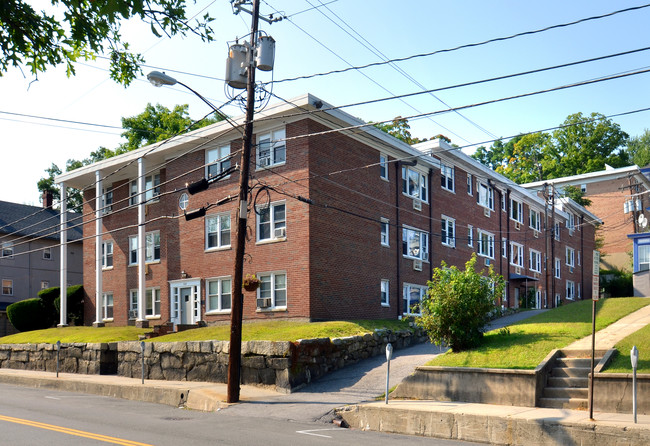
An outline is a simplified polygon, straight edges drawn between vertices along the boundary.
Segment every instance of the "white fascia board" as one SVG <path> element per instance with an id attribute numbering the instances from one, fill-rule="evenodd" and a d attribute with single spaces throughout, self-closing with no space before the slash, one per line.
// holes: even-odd
<path id="1" fill-rule="evenodd" d="M 638 166 L 634 165 L 620 168 L 610 169 L 570 176 L 522 184 L 521 186 L 530 189 L 541 189 L 546 184 L 553 184 L 557 185 L 566 184 L 586 184 L 608 180 L 624 178 L 632 174 L 645 185 L 650 191 L 650 181 L 641 172 Z"/>

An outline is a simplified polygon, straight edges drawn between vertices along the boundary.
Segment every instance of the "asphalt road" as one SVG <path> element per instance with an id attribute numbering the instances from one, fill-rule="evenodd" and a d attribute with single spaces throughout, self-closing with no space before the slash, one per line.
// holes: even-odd
<path id="1" fill-rule="evenodd" d="M 321 445 L 336 445 L 340 444 L 381 446 L 386 445 L 434 445 L 455 446 L 476 444 L 455 441 L 387 434 L 340 428 L 334 425 L 315 422 L 301 422 L 277 419 L 274 407 L 270 407 L 266 417 L 250 416 L 223 411 L 210 413 L 192 411 L 160 405 L 56 391 L 0 385 L 2 404 L 0 408 L 0 445 L 49 446 L 65 446 L 113 444 L 133 446 L 212 445 L 247 445 L 284 446 L 296 444 Z"/>

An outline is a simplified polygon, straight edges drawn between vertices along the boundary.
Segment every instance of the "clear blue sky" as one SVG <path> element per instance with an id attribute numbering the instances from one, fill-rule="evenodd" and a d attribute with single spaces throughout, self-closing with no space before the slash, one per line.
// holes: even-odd
<path id="1" fill-rule="evenodd" d="M 346 0 L 263 0 L 260 7 L 263 14 L 281 11 L 290 18 L 271 25 L 261 22 L 260 27 L 277 40 L 274 80 L 372 63 L 382 60 L 366 47 L 370 47 L 391 59 L 426 53 L 530 31 L 645 4 L 641 1 L 617 1 L 585 0 L 532 2 L 524 1 L 447 1 L 427 0 L 406 2 Z M 77 65 L 77 75 L 67 79 L 63 68 L 51 69 L 35 78 L 14 68 L 0 79 L 0 130 L 2 145 L 2 174 L 0 178 L 0 200 L 39 205 L 36 183 L 53 162 L 64 168 L 67 158 L 83 158 L 101 146 L 115 148 L 120 142 L 121 117 L 139 114 L 148 102 L 162 104 L 170 108 L 179 103 L 190 103 L 190 115 L 196 119 L 207 113 L 209 108 L 181 87 L 153 88 L 143 76 L 126 89 L 109 80 L 106 61 L 100 59 Z M 402 73 L 390 65 L 303 80 L 275 84 L 273 92 L 286 100 L 309 92 L 336 106 L 428 89 L 432 89 L 576 61 L 650 46 L 650 7 L 597 20 L 504 41 L 395 63 Z M 649 73 L 470 109 L 411 121 L 413 136 L 428 137 L 442 133 L 463 147 L 502 137 L 557 126 L 570 114 L 598 112 L 608 116 L 650 106 Z M 193 36 L 157 39 L 139 22 L 125 24 L 123 33 L 131 42 L 133 50 L 143 52 L 147 64 L 169 73 L 220 105 L 225 101 L 223 87 L 227 42 L 246 35 L 251 27 L 249 14 L 233 15 L 229 0 L 197 0 L 196 5 L 190 5 L 189 16 L 205 8 L 214 18 L 216 41 L 206 44 Z M 649 67 L 650 51 L 543 73 L 435 93 L 447 106 L 456 107 L 560 86 Z M 395 100 L 344 109 L 353 115 L 372 122 L 446 109 L 444 103 L 426 93 L 403 101 Z M 612 119 L 633 137 L 650 127 L 650 111 Z M 119 129 L 57 122 L 9 114 L 22 114 L 117 127 Z M 225 112 L 231 115 L 242 114 L 238 107 L 226 107 Z M 258 80 L 271 81 L 271 74 L 258 72 Z M 154 68 L 143 68 L 144 74 Z"/>

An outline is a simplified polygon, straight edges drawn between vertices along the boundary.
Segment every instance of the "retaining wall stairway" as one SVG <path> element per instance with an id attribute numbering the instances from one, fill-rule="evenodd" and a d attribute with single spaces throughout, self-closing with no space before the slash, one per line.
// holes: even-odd
<path id="1" fill-rule="evenodd" d="M 540 397 L 539 406 L 549 408 L 576 409 L 582 409 L 586 410 L 588 407 L 588 379 L 591 368 L 591 357 L 585 357 L 583 352 L 562 351 L 560 357 L 557 358 L 551 371 L 547 378 L 542 399 Z M 595 364 L 599 363 L 602 358 L 596 357 Z"/>

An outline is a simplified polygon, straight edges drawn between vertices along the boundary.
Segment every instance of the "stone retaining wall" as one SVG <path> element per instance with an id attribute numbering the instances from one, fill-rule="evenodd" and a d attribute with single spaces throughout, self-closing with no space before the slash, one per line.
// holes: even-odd
<path id="1" fill-rule="evenodd" d="M 408 331 L 392 332 L 388 330 L 379 330 L 372 334 L 333 339 L 325 338 L 301 340 L 294 342 L 247 341 L 242 343 L 242 368 L 241 379 L 243 384 L 274 386 L 277 390 L 290 391 L 300 387 L 333 371 L 364 359 L 384 353 L 386 344 L 390 342 L 396 350 L 428 339 L 421 329 L 416 329 L 415 333 Z M 194 342 L 146 342 L 144 352 L 144 379 L 183 381 L 227 382 L 229 341 L 198 341 Z M 138 378 L 142 376 L 141 342 L 120 342 L 99 344 L 61 344 L 59 371 L 69 373 L 96 374 L 110 374 Z M 56 346 L 51 344 L 17 344 L 13 345 L 0 345 L 0 368 L 56 371 Z"/>

